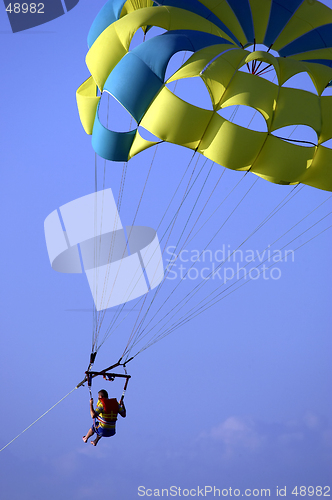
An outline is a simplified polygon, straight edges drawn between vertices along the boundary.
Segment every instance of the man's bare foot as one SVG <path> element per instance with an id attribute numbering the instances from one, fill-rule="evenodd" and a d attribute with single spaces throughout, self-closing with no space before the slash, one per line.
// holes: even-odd
<path id="1" fill-rule="evenodd" d="M 87 444 L 88 438 L 86 436 L 83 436 L 82 438 L 85 444 L 86 442 Z"/>
<path id="2" fill-rule="evenodd" d="M 92 443 L 91 444 L 94 446 L 96 446 L 98 441 L 99 440 L 94 440 L 90 442 Z"/>

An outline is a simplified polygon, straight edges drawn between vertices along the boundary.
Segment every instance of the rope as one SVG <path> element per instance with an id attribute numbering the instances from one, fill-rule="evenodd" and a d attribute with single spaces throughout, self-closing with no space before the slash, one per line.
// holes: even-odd
<path id="1" fill-rule="evenodd" d="M 172 221 L 172 225 L 162 252 L 162 256 L 166 249 L 167 244 L 175 225 L 177 218 L 182 207 L 184 202 L 194 174 L 199 160 L 198 158 L 194 167 L 192 171 L 181 202 L 178 210 L 177 211 L 175 216 Z M 145 296 L 131 333 L 126 346 L 123 352 L 122 357 L 125 354 L 135 334 L 136 328 L 137 323 L 141 314 L 146 301 L 148 297 L 148 293 Z M 159 285 L 156 290 L 154 296 L 152 300 L 153 301 L 155 296 L 156 296 L 161 288 L 165 282 L 164 279 Z M 195 151 L 189 163 L 190 165 L 195 155 Z"/>
<path id="2" fill-rule="evenodd" d="M 122 305 L 120 309 L 115 316 L 112 321 L 107 328 L 103 340 L 98 347 L 98 350 L 111 334 L 114 330 L 112 331 L 113 328 L 116 322 L 120 316 L 127 303 L 127 302 L 123 304 Z M 159 228 L 170 207 L 171 204 L 181 184 L 190 165 L 190 162 L 185 172 L 183 175 L 181 180 L 173 195 L 173 196 L 158 226 L 156 232 Z M 129 313 L 123 318 L 121 322 L 128 316 L 143 299 L 142 296 L 132 307 Z M 161 242 L 165 235 L 167 231 L 168 230 L 166 230 L 163 236 L 160 240 Z M 152 162 L 154 160 L 155 156 L 154 154 Z M 118 326 L 114 329 L 118 328 L 119 324 Z M 132 225 L 134 225 L 133 222 Z"/>
<path id="3" fill-rule="evenodd" d="M 212 307 L 218 302 L 219 302 L 246 284 L 252 282 L 252 277 L 247 281 L 246 281 L 233 290 L 227 294 L 213 302 L 206 304 L 200 308 L 201 310 L 197 309 L 187 317 L 183 316 L 178 322 L 170 326 L 169 329 L 161 333 L 157 338 L 153 339 L 143 347 L 137 353 L 134 357 L 153 345 L 155 343 L 161 340 L 167 336 L 175 330 L 181 327 L 186 323 L 192 320 L 197 316 L 201 314 L 211 307 Z M 332 226 L 329 226 L 316 235 L 311 238 L 302 244 L 295 248 L 294 252 L 296 251 L 326 231 L 332 228 Z M 242 280 L 242 277 L 241 279 L 232 284 L 225 290 L 218 295 L 220 295 L 229 289 L 235 284 Z M 280 260 L 268 266 L 269 269 L 284 259 L 280 259 Z M 259 275 L 263 272 L 260 270 Z"/>
<path id="4" fill-rule="evenodd" d="M 155 149 L 153 157 L 151 161 L 148 173 L 145 182 L 141 195 L 132 224 L 134 226 L 142 200 L 144 192 L 146 188 L 147 184 L 151 171 L 154 161 L 158 147 L 158 144 Z M 102 344 L 103 344 L 110 333 L 108 333 L 112 326 L 119 316 L 124 308 L 125 304 L 123 304 L 121 310 L 113 320 L 106 331 L 104 339 L 95 351 L 98 351 Z M 99 335 L 106 312 L 107 308 L 101 312 L 101 318 L 99 322 L 97 335 Z M 117 278 L 119 273 L 119 269 L 118 269 L 107 303 L 107 307 L 109 302 Z M 121 198 L 119 192 L 118 207 L 119 205 L 119 200 L 122 201 L 123 191 L 120 186 Z M 109 274 L 108 272 L 107 278 L 104 284 L 104 288 L 108 282 Z M 121 259 L 121 263 L 125 253 L 125 249 Z M 128 241 L 131 234 L 132 228 L 128 236 Z M 125 163 L 126 167 L 127 169 L 127 163 Z M 109 260 L 110 262 L 110 255 Z"/>
<path id="5" fill-rule="evenodd" d="M 135 337 L 140 334 L 138 333 L 142 327 L 148 313 L 162 287 L 165 283 L 172 266 L 170 268 L 168 267 L 164 276 L 163 280 L 157 288 L 143 317 L 137 327 L 136 326 L 137 320 L 134 326 L 131 336 L 124 351 L 123 356 L 126 352 L 129 356 L 131 349 L 127 351 L 128 347 L 131 342 L 135 343 Z M 182 232 L 174 248 L 177 249 L 184 232 L 188 224 L 194 210 L 197 202 L 201 194 L 203 189 L 212 169 L 213 165 L 212 165 L 208 174 L 207 175 L 199 194 L 194 205 L 190 214 L 186 222 Z M 176 215 L 172 226 L 162 253 L 164 254 L 167 244 L 176 221 L 177 216 L 185 200 L 186 196 L 189 192 L 188 188 L 192 178 L 194 171 L 197 166 L 199 158 L 198 158 L 190 179 L 182 201 Z M 204 167 L 207 161 L 206 159 L 199 173 L 193 183 L 191 187 L 193 186 Z M 138 320 L 143 308 L 145 301 L 144 301 L 137 319 Z M 165 235 L 168 229 L 167 229 L 164 235 Z"/>
<path id="6" fill-rule="evenodd" d="M 177 312 L 172 315 L 167 321 L 168 322 L 187 304 L 208 281 L 213 273 L 211 272 L 209 276 L 204 281 L 200 283 L 177 303 L 175 307 L 167 313 L 154 325 L 147 331 L 146 330 L 158 313 L 168 299 L 168 297 L 159 310 L 153 316 L 145 327 L 139 334 L 135 342 L 131 347 L 131 349 L 144 337 L 145 337 L 153 330 L 176 309 L 179 308 Z M 232 253 L 227 259 L 220 263 L 218 267 L 215 269 L 214 273 L 223 266 L 223 265 L 231 256 L 236 251 L 269 220 L 295 196 L 300 190 L 293 194 L 292 194 L 297 187 L 297 185 L 271 212 L 241 244 Z M 329 198 L 320 204 L 300 221 L 273 242 L 273 246 L 278 240 L 282 238 L 327 201 L 332 197 L 330 196 Z M 223 287 L 225 283 L 219 287 L 204 298 L 190 310 L 190 314 L 193 315 L 196 308 L 201 304 L 217 291 L 219 289 Z M 162 334 L 159 334 L 160 330 L 166 326 L 165 323 L 162 328 L 150 339 L 147 344 L 148 346 L 163 338 Z M 327 216 L 325 216 L 308 229 L 305 232 L 312 228 Z M 240 279 L 231 285 L 221 293 L 225 293 L 227 289 L 233 286 L 236 282 L 242 280 Z M 182 319 L 180 319 L 178 324 L 181 324 Z M 176 290 L 177 286 L 171 293 L 171 294 Z M 139 352 L 145 349 L 143 347 Z M 196 264 L 194 263 L 190 269 Z M 211 301 L 215 299 L 216 298 L 210 299 Z M 287 196 L 289 198 L 286 202 Z M 189 270 L 185 273 L 188 274 Z M 264 254 L 266 249 L 262 253 Z"/>
<path id="7" fill-rule="evenodd" d="M 62 398 L 44 413 L 26 428 L 19 434 L 9 442 L 2 448 L 1 447 L 0 452 L 4 450 L 6 448 L 18 438 L 25 432 L 29 429 L 43 417 L 59 404 L 61 402 L 71 394 L 78 387 L 76 387 L 73 389 L 66 395 Z"/>
<path id="8" fill-rule="evenodd" d="M 100 348 L 109 337 L 120 325 L 126 318 L 135 308 L 137 305 L 143 301 L 143 306 L 146 300 L 146 296 L 142 296 L 132 307 L 130 311 L 121 321 L 116 327 L 114 326 L 124 308 L 126 304 L 125 302 L 116 316 L 108 327 L 105 333 L 104 337 L 102 341 L 99 345 L 97 350 L 101 349 Z M 203 166 L 188 190 L 188 185 L 184 195 L 181 202 L 174 215 L 163 234 L 159 241 L 162 242 L 167 235 L 168 231 L 172 231 L 172 228 L 174 225 L 180 210 L 182 206 L 196 182 L 199 176 L 203 169 L 204 165 Z M 185 172 L 182 177 L 175 191 L 163 217 L 161 221 L 158 226 L 158 230 L 161 224 L 161 223 L 170 207 L 171 204 L 174 199 L 175 195 L 183 181 L 192 161 L 194 157 L 195 153 L 191 157 Z M 197 165 L 197 161 L 191 176 L 191 179 L 195 169 Z M 160 287 L 162 285 L 158 285 L 157 292 Z M 167 241 L 164 248 L 165 251 Z M 169 233 L 168 239 L 170 235 Z M 139 312 L 138 318 L 140 314 Z"/>
<path id="9" fill-rule="evenodd" d="M 110 263 L 113 256 L 114 247 L 115 243 L 115 229 L 119 219 L 123 194 L 124 187 L 126 178 L 127 168 L 127 162 L 124 162 L 123 167 L 117 205 L 117 212 L 114 221 L 110 248 L 109 250 L 107 262 Z M 98 312 L 95 336 L 98 340 L 100 331 L 106 312 L 107 308 Z M 109 280 L 110 270 L 108 269 L 104 280 L 102 293 L 101 302 L 103 302 Z M 111 292 L 112 293 L 114 286 L 114 282 Z M 111 298 L 109 296 L 107 304 Z M 95 349 L 97 351 L 97 345 Z M 124 257 L 125 249 L 123 255 Z"/>
<path id="10" fill-rule="evenodd" d="M 137 332 L 135 342 L 131 348 L 133 348 L 135 344 L 149 325 L 157 315 L 177 289 L 181 284 L 189 272 L 192 267 L 196 264 L 194 263 L 189 269 L 181 280 L 171 292 L 168 296 L 163 302 L 161 306 L 150 320 L 143 330 Z M 257 178 L 249 188 L 245 194 L 220 227 L 219 227 L 217 231 L 200 254 L 199 258 L 205 250 L 216 237 L 221 230 L 237 209 L 253 187 L 258 181 Z M 198 286 L 201 287 L 207 282 L 205 281 L 193 289 L 195 290 Z M 184 299 L 181 299 L 179 303 L 178 303 L 176 307 L 181 303 Z M 164 316 L 165 317 L 173 311 L 171 311 Z M 157 324 L 164 319 L 162 318 Z M 188 294 L 190 295 L 193 291 Z M 186 295 L 185 299 L 188 296 Z"/>
<path id="11" fill-rule="evenodd" d="M 247 283 L 251 282 L 253 278 L 249 277 L 250 279 L 246 281 L 233 290 L 224 295 L 224 293 L 245 278 L 241 277 L 231 284 L 224 290 L 211 299 L 205 304 L 198 308 L 198 306 L 204 302 L 209 296 L 202 300 L 188 311 L 167 329 L 160 333 L 161 330 L 166 327 L 166 324 L 162 326 L 158 332 L 154 336 L 136 355 L 162 339 L 173 331 L 190 321 L 229 295 L 243 286 Z M 311 229 L 327 217 L 332 214 L 332 211 L 307 229 L 284 245 L 281 249 L 286 248 L 286 246 L 293 242 Z M 294 249 L 294 253 L 296 251 L 332 227 L 332 226 L 329 226 L 316 235 L 312 237 L 305 242 Z M 266 268 L 268 269 L 284 260 L 280 259 L 269 266 Z M 209 295 L 213 294 L 227 283 L 225 282 L 213 292 Z M 267 257 L 261 264 L 265 263 L 268 259 Z M 263 272 L 262 270 L 258 273 L 258 277 Z M 217 297 L 223 295 L 223 297 L 217 299 Z M 171 319 L 174 317 L 176 313 L 170 318 Z"/>

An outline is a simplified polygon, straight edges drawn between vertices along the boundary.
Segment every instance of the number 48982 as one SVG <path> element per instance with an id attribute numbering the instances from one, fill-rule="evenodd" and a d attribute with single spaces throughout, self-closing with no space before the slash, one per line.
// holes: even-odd
<path id="1" fill-rule="evenodd" d="M 312 486 L 307 487 L 305 486 L 297 487 L 297 486 L 293 489 L 292 494 L 296 496 L 298 495 L 303 496 L 330 496 L 330 487 L 328 486 L 323 487 L 319 486 L 314 487 Z"/>
<path id="2" fill-rule="evenodd" d="M 21 3 L 23 4 L 18 3 L 14 3 L 12 7 L 12 3 L 9 3 L 6 9 L 7 12 L 16 14 L 21 13 L 37 13 L 41 14 L 44 13 L 44 4 L 42 3 Z"/>

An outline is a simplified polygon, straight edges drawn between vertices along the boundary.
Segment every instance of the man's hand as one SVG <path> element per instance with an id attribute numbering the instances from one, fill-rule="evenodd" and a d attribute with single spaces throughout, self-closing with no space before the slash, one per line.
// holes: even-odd
<path id="1" fill-rule="evenodd" d="M 121 407 L 121 412 L 119 413 L 122 417 L 126 417 L 126 410 L 123 399 L 120 399 L 119 403 L 120 409 Z"/>

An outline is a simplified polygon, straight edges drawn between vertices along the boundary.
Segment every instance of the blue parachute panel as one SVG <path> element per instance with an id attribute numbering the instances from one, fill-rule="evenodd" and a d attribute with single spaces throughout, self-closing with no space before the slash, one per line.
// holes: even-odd
<path id="1" fill-rule="evenodd" d="M 254 43 L 254 38 L 255 38 L 253 22 L 251 10 L 248 0 L 226 0 L 232 9 L 238 20 L 242 28 L 249 43 Z"/>
<path id="2" fill-rule="evenodd" d="M 105 83 L 104 89 L 111 93 L 129 112 L 135 119 L 138 123 L 140 121 L 147 108 L 154 97 L 162 87 L 163 83 L 145 63 L 132 52 L 129 52 L 117 65 L 111 73 Z"/>
<path id="3" fill-rule="evenodd" d="M 231 42 L 215 35 L 207 33 L 190 30 L 176 30 L 167 32 L 144 43 L 135 48 L 132 52 L 139 56 L 152 70 L 162 80 L 164 80 L 167 65 L 170 59 L 176 52 L 183 51 L 190 51 L 195 52 L 206 47 L 223 43 L 229 43 L 231 46 Z"/>
<path id="4" fill-rule="evenodd" d="M 268 47 L 273 44 L 290 19 L 298 8 L 305 0 L 273 0 L 271 6 L 270 17 L 265 36 L 264 43 Z"/>
<path id="5" fill-rule="evenodd" d="M 332 24 L 331 23 L 319 27 L 303 35 L 297 39 L 287 45 L 278 52 L 283 57 L 291 56 L 297 54 L 309 51 L 317 50 L 332 47 Z"/>
<path id="6" fill-rule="evenodd" d="M 92 136 L 92 147 L 99 156 L 111 161 L 128 161 L 129 152 L 137 130 L 126 132 L 117 132 L 109 130 L 102 125 L 100 121 L 97 112 L 94 124 Z"/>
<path id="7" fill-rule="evenodd" d="M 123 7 L 127 0 L 109 0 L 103 7 L 98 14 L 95 19 L 90 29 L 88 36 L 88 47 L 90 48 L 95 41 L 104 30 L 111 24 L 119 19 Z"/>

